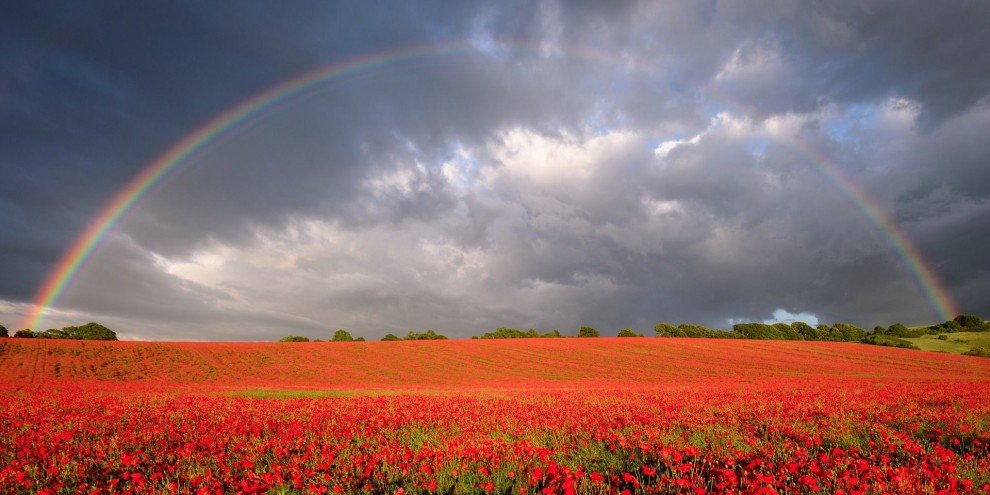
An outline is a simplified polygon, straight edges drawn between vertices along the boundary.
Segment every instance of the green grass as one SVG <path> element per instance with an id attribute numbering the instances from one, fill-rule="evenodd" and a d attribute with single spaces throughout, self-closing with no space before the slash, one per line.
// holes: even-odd
<path id="1" fill-rule="evenodd" d="M 939 340 L 936 335 L 928 335 L 917 338 L 906 338 L 904 339 L 914 344 L 923 350 L 945 352 L 956 354 L 961 354 L 977 346 L 981 346 L 990 348 L 990 332 L 959 332 L 953 333 L 940 334 L 946 336 L 948 340 Z"/>

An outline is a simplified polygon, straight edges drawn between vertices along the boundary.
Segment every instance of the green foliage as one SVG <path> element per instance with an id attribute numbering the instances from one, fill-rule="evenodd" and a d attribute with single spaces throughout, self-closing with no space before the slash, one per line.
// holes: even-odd
<path id="1" fill-rule="evenodd" d="M 85 340 L 103 340 L 114 341 L 118 340 L 115 332 L 104 326 L 95 322 L 91 322 L 84 325 L 76 327 L 65 327 L 60 330 L 67 335 L 63 338 Z"/>
<path id="2" fill-rule="evenodd" d="M 95 322 L 91 322 L 81 326 L 68 326 L 61 329 L 49 329 L 42 332 L 35 332 L 28 329 L 21 330 L 15 333 L 14 337 L 19 338 L 67 339 L 76 340 L 95 340 L 114 341 L 118 340 L 116 333 L 104 326 Z"/>
<path id="3" fill-rule="evenodd" d="M 862 340 L 863 343 L 874 345 L 892 347 L 920 350 L 920 348 L 914 344 L 906 340 L 896 337 L 880 333 L 872 333 L 865 336 Z"/>
<path id="4" fill-rule="evenodd" d="M 833 335 L 835 337 L 828 340 L 852 342 L 864 340 L 868 332 L 850 323 L 836 323 L 833 328 Z"/>
<path id="5" fill-rule="evenodd" d="M 591 327 L 583 326 L 579 328 L 578 337 L 599 337 L 599 332 L 595 329 Z"/>
<path id="6" fill-rule="evenodd" d="M 357 337 L 357 338 L 353 340 L 356 342 L 364 342 L 365 340 L 365 338 L 363 337 Z"/>
<path id="7" fill-rule="evenodd" d="M 400 341 L 401 339 L 397 336 L 391 333 L 388 333 L 380 340 L 385 341 Z"/>
<path id="8" fill-rule="evenodd" d="M 824 340 L 817 329 L 802 321 L 796 321 L 791 324 L 791 329 L 799 335 L 804 340 Z"/>
<path id="9" fill-rule="evenodd" d="M 307 337 L 294 335 L 290 335 L 280 339 L 279 342 L 310 342 L 310 339 Z"/>
<path id="10" fill-rule="evenodd" d="M 558 330 L 541 334 L 535 329 L 524 330 L 505 327 L 500 327 L 491 332 L 487 332 L 480 337 L 482 339 L 503 339 L 526 338 L 552 338 L 561 337 L 561 336 Z"/>
<path id="11" fill-rule="evenodd" d="M 343 329 L 337 329 L 333 335 L 331 339 L 332 342 L 350 342 L 354 341 L 354 337 L 347 331 Z"/>
<path id="12" fill-rule="evenodd" d="M 698 338 L 712 338 L 716 337 L 714 331 L 701 325 L 688 323 L 685 323 L 678 326 L 678 331 L 683 337 Z"/>
<path id="13" fill-rule="evenodd" d="M 420 332 L 410 331 L 407 335 L 404 340 L 446 340 L 448 337 L 436 333 L 433 329 L 429 329 L 424 332 Z"/>
<path id="14" fill-rule="evenodd" d="M 964 330 L 955 320 L 949 320 L 945 322 L 928 327 L 928 331 L 935 334 L 946 333 L 953 333 L 958 332 Z"/>
<path id="15" fill-rule="evenodd" d="M 7 337 L 9 336 L 8 329 L 2 325 L 0 325 L 0 337 Z"/>
<path id="16" fill-rule="evenodd" d="M 654 330 L 657 337 L 683 337 L 683 334 L 679 331 L 677 327 L 669 323 L 660 322 L 662 323 L 658 323 L 654 326 Z"/>
<path id="17" fill-rule="evenodd" d="M 643 337 L 643 334 L 636 333 L 636 332 L 629 328 L 623 328 L 618 331 L 617 337 Z"/>
<path id="18" fill-rule="evenodd" d="M 980 317 L 975 315 L 967 314 L 961 314 L 957 316 L 951 321 L 955 322 L 961 327 L 967 329 L 979 328 L 985 326 L 984 320 Z"/>
<path id="19" fill-rule="evenodd" d="M 917 338 L 928 334 L 930 331 L 926 328 L 922 328 L 910 329 L 902 324 L 896 323 L 880 333 L 901 338 Z"/>
<path id="20" fill-rule="evenodd" d="M 980 346 L 976 346 L 962 354 L 964 355 L 983 357 L 990 357 L 990 348 Z"/>

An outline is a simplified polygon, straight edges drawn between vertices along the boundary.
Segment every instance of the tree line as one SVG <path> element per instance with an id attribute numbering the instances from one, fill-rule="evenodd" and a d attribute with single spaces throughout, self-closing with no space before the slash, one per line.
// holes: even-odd
<path id="1" fill-rule="evenodd" d="M 736 323 L 729 330 L 712 328 L 696 324 L 684 323 L 677 325 L 665 322 L 657 323 L 653 329 L 656 337 L 669 338 L 702 338 L 768 340 L 801 340 L 812 341 L 857 342 L 875 345 L 918 349 L 915 345 L 904 339 L 929 335 L 964 331 L 969 332 L 990 331 L 990 324 L 978 316 L 964 314 L 942 323 L 925 327 L 909 328 L 898 322 L 888 327 L 876 326 L 871 332 L 850 323 L 820 324 L 813 326 L 801 321 L 790 323 L 764 323 L 754 322 Z M 600 332 L 592 326 L 581 326 L 576 335 L 563 335 L 558 328 L 544 333 L 532 328 L 526 330 L 507 327 L 500 327 L 470 339 L 566 338 L 570 337 L 587 338 L 600 337 Z M 433 329 L 422 332 L 411 331 L 403 338 L 389 332 L 381 341 L 426 340 L 447 340 L 446 336 L 436 333 Z M 354 338 L 347 330 L 338 329 L 328 341 L 335 342 L 348 342 L 365 341 L 363 337 Z M 645 337 L 629 327 L 617 330 L 616 337 Z M 310 338 L 291 335 L 279 340 L 283 342 L 310 342 Z M 323 342 L 319 338 L 313 342 Z"/>
<path id="2" fill-rule="evenodd" d="M 116 333 L 105 326 L 95 322 L 91 322 L 86 324 L 78 326 L 67 326 L 60 329 L 50 329 L 43 331 L 33 331 L 30 329 L 25 329 L 17 331 L 13 334 L 13 338 L 57 339 L 80 340 L 97 340 L 114 341 L 118 340 Z M 0 337 L 10 337 L 8 329 L 0 324 Z"/>

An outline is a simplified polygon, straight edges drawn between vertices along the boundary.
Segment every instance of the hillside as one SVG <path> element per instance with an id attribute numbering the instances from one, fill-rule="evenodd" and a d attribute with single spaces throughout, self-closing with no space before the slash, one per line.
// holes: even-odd
<path id="1" fill-rule="evenodd" d="M 312 389 L 415 389 L 567 387 L 573 385 L 636 386 L 693 384 L 698 382 L 731 383 L 793 378 L 809 379 L 866 378 L 873 380 L 983 380 L 990 378 L 990 360 L 986 359 L 844 343 L 689 339 L 599 339 L 462 340 L 419 342 L 309 343 L 206 343 L 96 342 L 0 339 L 0 373 L 3 389 L 74 385 L 97 382 L 108 386 L 215 389 L 287 388 Z"/>
<path id="2" fill-rule="evenodd" d="M 990 332 L 957 332 L 935 335 L 927 335 L 916 338 L 904 338 L 921 349 L 927 351 L 943 352 L 957 354 L 962 354 L 968 351 L 974 347 L 981 347 L 990 348 Z M 944 336 L 945 340 L 938 338 Z"/>

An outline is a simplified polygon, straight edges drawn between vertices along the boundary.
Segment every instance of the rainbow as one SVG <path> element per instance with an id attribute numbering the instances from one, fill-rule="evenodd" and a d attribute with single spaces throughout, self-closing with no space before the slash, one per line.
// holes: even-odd
<path id="1" fill-rule="evenodd" d="M 308 93 L 324 84 L 338 81 L 345 77 L 394 64 L 444 54 L 480 55 L 486 53 L 469 42 L 460 40 L 445 43 L 408 47 L 373 53 L 332 64 L 289 79 L 249 98 L 219 114 L 187 135 L 148 165 L 125 185 L 87 226 L 50 272 L 39 289 L 21 328 L 40 329 L 44 319 L 106 236 L 152 192 L 191 163 L 196 155 L 251 120 L 295 97 Z M 957 313 L 953 300 L 934 272 L 893 219 L 839 168 L 808 144 L 792 136 L 790 146 L 818 167 L 866 216 L 878 229 L 904 263 L 940 318 L 944 320 Z M 640 72 L 655 74 L 647 65 L 629 60 L 618 61 L 607 53 L 586 47 L 572 47 L 548 50 L 547 46 L 513 41 L 499 41 L 499 46 L 546 55 L 561 55 L 604 62 Z M 741 109 L 746 107 L 719 93 L 717 97 Z M 681 87 L 674 81 L 667 80 L 672 86 Z"/>

